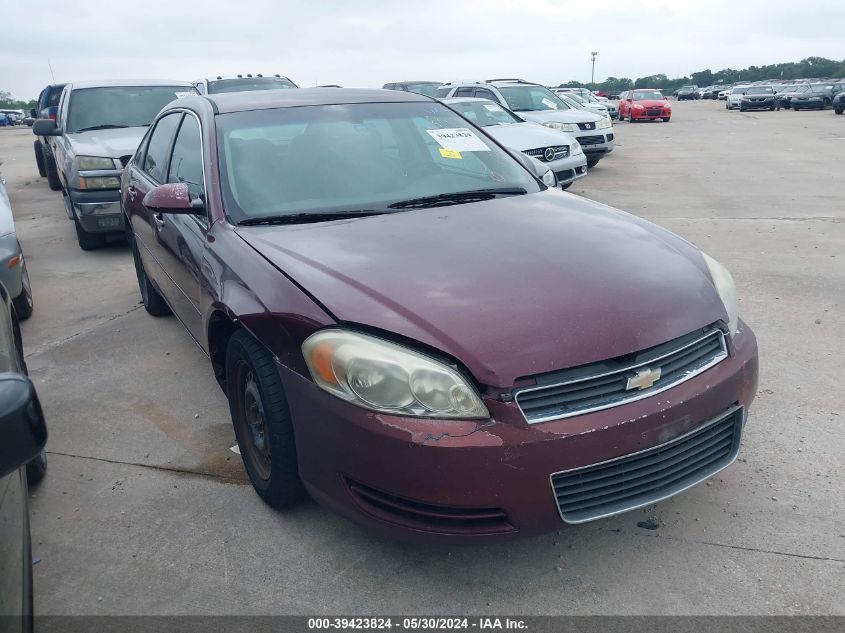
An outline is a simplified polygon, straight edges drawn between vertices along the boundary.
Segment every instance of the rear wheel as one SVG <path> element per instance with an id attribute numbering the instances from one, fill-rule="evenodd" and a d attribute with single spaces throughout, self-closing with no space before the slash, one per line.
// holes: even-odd
<path id="1" fill-rule="evenodd" d="M 171 314 L 171 310 L 159 292 L 151 283 L 147 275 L 134 238 L 130 238 L 131 245 L 136 273 L 143 304 L 147 312 L 151 315 L 157 317 L 167 316 Z"/>
<path id="2" fill-rule="evenodd" d="M 662 122 L 668 123 L 670 121 L 670 117 L 666 117 L 662 119 L 664 121 Z"/>
<path id="3" fill-rule="evenodd" d="M 25 259 L 23 260 L 22 267 L 22 289 L 20 295 L 13 300 L 14 307 L 19 320 L 25 320 L 32 316 L 34 305 L 29 277 Z"/>
<path id="4" fill-rule="evenodd" d="M 56 191 L 60 191 L 62 187 L 58 174 L 57 166 L 53 157 L 48 155 L 42 144 L 42 152 L 45 170 L 48 183 L 51 190 Z"/>
<path id="5" fill-rule="evenodd" d="M 33 146 L 34 144 L 34 150 L 36 162 L 39 174 L 41 177 L 45 177 L 47 175 L 44 163 L 44 156 L 42 150 L 42 145 L 40 140 L 35 140 Z"/>
<path id="6" fill-rule="evenodd" d="M 47 461 L 46 452 L 42 450 L 35 458 L 26 465 L 27 484 L 33 485 L 41 482 L 46 474 L 47 468 Z"/>
<path id="7" fill-rule="evenodd" d="M 299 475 L 294 433 L 285 393 L 272 354 L 246 331 L 241 330 L 231 335 L 226 354 L 226 387 L 233 424 L 244 466 L 257 493 L 268 504 L 277 508 L 288 507 L 306 496 Z"/>

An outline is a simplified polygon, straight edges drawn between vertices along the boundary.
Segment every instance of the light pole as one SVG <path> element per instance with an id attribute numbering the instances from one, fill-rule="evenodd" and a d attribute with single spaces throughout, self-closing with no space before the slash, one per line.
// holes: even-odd
<path id="1" fill-rule="evenodd" d="M 591 86 L 595 85 L 594 84 L 594 80 L 595 62 L 597 54 L 598 53 L 594 50 L 591 54 L 592 67 L 591 76 Z"/>

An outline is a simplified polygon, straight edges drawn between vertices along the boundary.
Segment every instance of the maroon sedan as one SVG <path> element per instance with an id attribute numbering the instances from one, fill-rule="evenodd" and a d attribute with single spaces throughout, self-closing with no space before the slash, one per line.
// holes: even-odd
<path id="1" fill-rule="evenodd" d="M 727 270 L 683 239 L 642 219 L 545 186 L 520 160 L 448 107 L 419 94 L 382 90 L 306 89 L 186 97 L 162 110 L 122 176 L 122 200 L 144 305 L 154 317 L 174 313 L 206 353 L 227 397 L 245 468 L 260 497 L 277 508 L 296 502 L 305 493 L 357 520 L 396 532 L 464 539 L 536 534 L 630 510 L 669 497 L 713 475 L 735 460 L 757 381 L 757 345 L 752 331 L 738 318 L 735 288 Z"/>

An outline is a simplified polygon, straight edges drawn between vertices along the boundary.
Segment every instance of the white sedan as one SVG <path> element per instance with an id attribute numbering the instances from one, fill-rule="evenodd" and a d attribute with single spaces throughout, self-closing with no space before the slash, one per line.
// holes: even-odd
<path id="1" fill-rule="evenodd" d="M 485 130 L 491 136 L 504 146 L 521 152 L 546 164 L 554 173 L 562 189 L 567 189 L 574 181 L 587 175 L 587 159 L 578 141 L 571 135 L 536 123 L 526 122 L 515 114 L 500 105 L 486 99 L 465 97 L 441 99 L 443 103 Z"/>

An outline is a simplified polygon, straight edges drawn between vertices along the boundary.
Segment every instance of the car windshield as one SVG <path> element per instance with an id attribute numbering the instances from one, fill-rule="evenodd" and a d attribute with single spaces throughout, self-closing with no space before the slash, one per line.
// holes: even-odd
<path id="1" fill-rule="evenodd" d="M 487 100 L 480 100 L 476 101 L 464 101 L 447 104 L 452 108 L 477 125 L 481 127 L 519 123 L 523 121 L 499 105 Z"/>
<path id="2" fill-rule="evenodd" d="M 646 91 L 634 91 L 633 96 L 634 101 L 644 100 L 663 100 L 663 95 L 659 91 L 651 90 Z"/>
<path id="3" fill-rule="evenodd" d="M 408 91 L 427 96 L 434 97 L 440 84 L 435 82 L 419 82 L 415 83 L 411 83 L 405 84 Z"/>
<path id="4" fill-rule="evenodd" d="M 111 87 L 76 89 L 71 92 L 68 108 L 67 133 L 75 133 L 95 129 L 137 127 L 149 126 L 152 120 L 163 107 L 172 101 L 183 96 L 198 94 L 191 86 L 121 86 Z"/>
<path id="5" fill-rule="evenodd" d="M 819 94 L 832 92 L 833 85 L 815 85 L 811 87 L 811 92 Z"/>
<path id="6" fill-rule="evenodd" d="M 746 93 L 747 92 L 749 88 L 747 87 L 734 87 L 731 91 L 732 96 L 733 95 L 742 95 Z"/>
<path id="7" fill-rule="evenodd" d="M 494 191 L 532 193 L 542 189 L 535 179 L 513 158 L 444 104 L 433 102 L 407 102 L 308 106 L 237 112 L 217 116 L 217 139 L 221 187 L 227 216 L 235 223 L 288 216 L 339 214 L 364 211 L 389 212 L 391 205 L 402 205 L 423 197 Z"/>
<path id="8" fill-rule="evenodd" d="M 242 78 L 221 79 L 208 82 L 208 93 L 211 94 L 280 89 L 289 89 L 298 87 L 287 78 L 273 77 L 246 77 Z"/>
<path id="9" fill-rule="evenodd" d="M 768 86 L 760 86 L 756 87 L 752 87 L 748 88 L 745 94 L 753 95 L 766 94 L 772 94 L 773 92 L 772 88 Z"/>
<path id="10" fill-rule="evenodd" d="M 532 85 L 515 85 L 513 86 L 498 86 L 498 90 L 502 95 L 510 109 L 517 112 L 524 111 L 568 110 L 573 108 L 545 87 Z"/>

